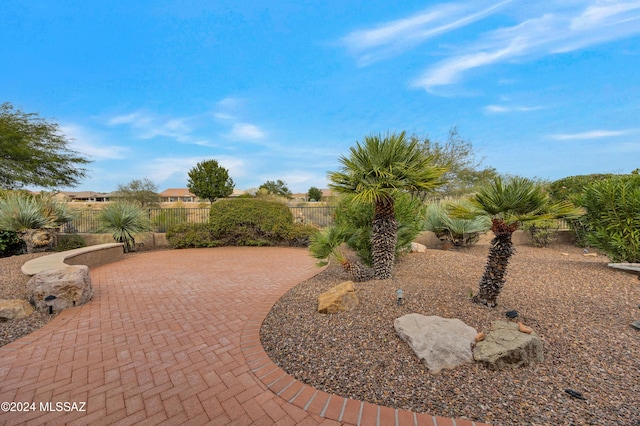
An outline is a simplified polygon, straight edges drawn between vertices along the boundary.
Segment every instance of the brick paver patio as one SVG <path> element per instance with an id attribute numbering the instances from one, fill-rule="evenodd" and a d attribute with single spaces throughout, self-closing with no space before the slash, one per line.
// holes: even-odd
<path id="1" fill-rule="evenodd" d="M 319 272 L 306 250 L 289 248 L 262 248 L 227 247 L 141 253 L 118 262 L 92 269 L 91 274 L 95 292 L 93 300 L 84 306 L 64 311 L 45 327 L 0 349 L 0 402 L 28 403 L 22 412 L 0 412 L 0 424 L 129 425 L 133 424 L 308 425 L 360 424 L 365 425 L 447 425 L 468 426 L 476 423 L 391 409 L 327 394 L 297 381 L 273 364 L 264 352 L 259 339 L 259 327 L 275 301 L 290 288 Z"/>

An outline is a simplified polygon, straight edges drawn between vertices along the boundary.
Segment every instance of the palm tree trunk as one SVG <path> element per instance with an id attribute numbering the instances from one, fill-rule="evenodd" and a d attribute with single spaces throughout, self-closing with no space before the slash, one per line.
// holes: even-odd
<path id="1" fill-rule="evenodd" d="M 489 254 L 483 275 L 479 283 L 479 293 L 471 300 L 476 303 L 480 303 L 492 308 L 497 305 L 497 299 L 504 285 L 507 268 L 510 258 L 515 252 L 512 241 L 512 235 L 517 228 L 517 224 L 507 225 L 500 219 L 494 219 L 492 229 L 496 237 L 491 242 Z"/>
<path id="2" fill-rule="evenodd" d="M 393 268 L 395 260 L 395 252 L 397 241 L 397 222 L 395 217 L 395 213 L 393 200 L 386 200 L 375 203 L 374 217 L 372 225 L 371 236 L 372 260 L 374 271 L 374 278 L 381 280 L 391 278 Z"/>

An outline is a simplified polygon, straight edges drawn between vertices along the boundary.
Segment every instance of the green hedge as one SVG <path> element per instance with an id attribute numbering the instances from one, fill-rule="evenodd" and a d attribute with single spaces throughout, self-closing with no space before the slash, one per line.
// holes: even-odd
<path id="1" fill-rule="evenodd" d="M 317 228 L 308 225 L 294 224 L 293 216 L 290 210 L 286 205 L 276 202 L 252 198 L 218 200 L 212 205 L 209 224 L 183 224 L 172 227 L 167 232 L 167 239 L 170 245 L 175 248 L 229 246 L 296 246 L 301 247 L 308 246 L 310 237 L 318 232 Z"/>

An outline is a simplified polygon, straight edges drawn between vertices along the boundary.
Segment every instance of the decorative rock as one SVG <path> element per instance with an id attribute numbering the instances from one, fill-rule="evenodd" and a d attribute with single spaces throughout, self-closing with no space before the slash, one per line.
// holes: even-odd
<path id="1" fill-rule="evenodd" d="M 4 321 L 24 318 L 32 314 L 34 310 L 33 308 L 27 301 L 19 299 L 2 299 L 0 302 L 0 321 Z"/>
<path id="2" fill-rule="evenodd" d="M 427 249 L 425 245 L 419 243 L 413 242 L 411 243 L 410 252 L 413 253 L 422 253 L 426 252 Z"/>
<path id="3" fill-rule="evenodd" d="M 437 373 L 444 368 L 451 369 L 462 364 L 473 361 L 471 346 L 478 334 L 476 330 L 458 319 L 447 319 L 436 316 L 428 316 L 412 313 L 401 317 L 395 320 L 394 327 L 398 336 L 409 345 L 417 356 L 432 373 Z"/>
<path id="4" fill-rule="evenodd" d="M 492 326 L 492 330 L 487 335 L 484 341 L 477 343 L 473 351 L 473 355 L 475 360 L 482 363 L 488 368 L 492 370 L 498 370 L 506 368 L 515 368 L 528 365 L 534 362 L 540 362 L 544 360 L 542 341 L 535 332 L 528 333 L 524 333 L 519 330 L 519 325 L 511 322 L 499 321 L 495 321 Z"/>
<path id="5" fill-rule="evenodd" d="M 31 302 L 35 305 L 37 310 L 43 310 L 47 309 L 51 306 L 53 312 L 59 312 L 64 309 L 82 305 L 90 300 L 93 295 L 93 290 L 89 273 L 89 267 L 82 265 L 74 265 L 61 268 L 43 271 L 33 276 L 27 284 L 27 289 L 30 295 Z M 49 302 L 45 301 L 45 298 L 49 298 Z M 55 296 L 55 298 L 48 297 Z"/>
<path id="6" fill-rule="evenodd" d="M 640 330 L 640 320 L 635 320 L 637 321 L 633 321 L 630 325 L 632 325 L 630 326 L 637 330 Z"/>
<path id="7" fill-rule="evenodd" d="M 341 311 L 347 311 L 352 309 L 358 305 L 359 301 L 355 292 L 353 281 L 346 281 L 334 287 L 328 291 L 322 294 L 318 298 L 318 313 L 329 314 Z"/>
<path id="8" fill-rule="evenodd" d="M 479 342 L 484 340 L 486 338 L 486 334 L 483 332 L 481 332 L 477 334 L 474 340 L 476 341 L 474 342 Z"/>
<path id="9" fill-rule="evenodd" d="M 505 315 L 507 318 L 514 319 L 518 317 L 518 313 L 516 310 L 506 311 Z"/>

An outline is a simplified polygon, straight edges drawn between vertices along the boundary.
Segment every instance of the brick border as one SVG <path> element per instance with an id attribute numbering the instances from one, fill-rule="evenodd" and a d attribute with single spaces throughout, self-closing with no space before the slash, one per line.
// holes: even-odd
<path id="1" fill-rule="evenodd" d="M 277 366 L 270 358 L 262 345 L 260 338 L 260 329 L 264 320 L 270 311 L 275 301 L 271 303 L 263 303 L 247 321 L 241 334 L 240 347 L 251 372 L 262 385 L 284 401 L 304 410 L 310 414 L 345 424 L 357 425 L 434 426 L 485 426 L 486 424 L 463 419 L 454 419 L 387 407 L 330 394 L 314 388 L 299 381 Z"/>

